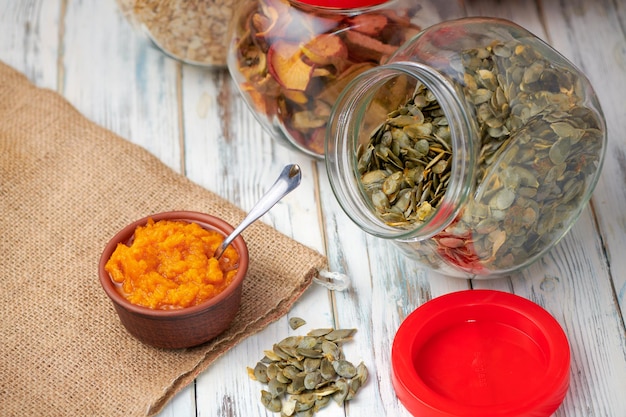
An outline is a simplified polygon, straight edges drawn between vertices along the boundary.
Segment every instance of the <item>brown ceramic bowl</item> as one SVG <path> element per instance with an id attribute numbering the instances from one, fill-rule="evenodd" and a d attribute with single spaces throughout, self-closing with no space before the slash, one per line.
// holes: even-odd
<path id="1" fill-rule="evenodd" d="M 101 256 L 99 264 L 99 276 L 101 285 L 112 302 L 121 322 L 130 334 L 146 344 L 161 348 L 184 348 L 199 345 L 212 339 L 227 329 L 236 315 L 240 305 L 243 281 L 247 272 L 249 256 L 246 244 L 241 236 L 237 237 L 232 244 L 240 256 L 238 272 L 230 285 L 215 297 L 195 306 L 172 310 L 158 310 L 132 304 L 119 293 L 109 274 L 105 269 L 105 265 L 115 249 L 118 243 L 128 243 L 132 238 L 137 227 L 145 225 L 150 217 L 155 221 L 164 220 L 178 220 L 196 223 L 207 229 L 218 231 L 226 236 L 235 230 L 230 224 L 216 217 L 202 213 L 186 211 L 171 211 L 152 215 L 136 221 L 126 226 L 109 241 Z"/>

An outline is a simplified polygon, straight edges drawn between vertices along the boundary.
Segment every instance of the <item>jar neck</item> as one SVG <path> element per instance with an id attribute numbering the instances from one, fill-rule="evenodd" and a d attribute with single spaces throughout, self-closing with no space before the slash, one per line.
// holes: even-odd
<path id="1" fill-rule="evenodd" d="M 304 9 L 322 9 L 326 11 L 335 11 L 343 13 L 348 12 L 363 12 L 394 0 L 290 0 L 288 1 L 294 5 Z"/>
<path id="2" fill-rule="evenodd" d="M 473 188 L 476 166 L 478 143 L 476 132 L 462 98 L 462 94 L 443 74 L 429 66 L 413 62 L 393 62 L 367 71 L 355 78 L 341 93 L 331 113 L 328 125 L 326 144 L 326 166 L 332 188 L 341 206 L 348 216 L 366 232 L 379 237 L 393 239 L 425 239 L 437 234 L 455 219 Z M 363 190 L 358 169 L 357 150 L 359 142 L 363 142 L 363 124 L 371 114 L 371 106 L 374 98 L 385 86 L 400 78 L 406 78 L 414 82 L 421 82 L 434 95 L 447 119 L 450 129 L 452 161 L 447 189 L 434 213 L 422 223 L 416 223 L 410 227 L 400 228 L 388 225 L 377 216 L 369 198 Z M 387 113 L 396 109 L 388 107 Z"/>

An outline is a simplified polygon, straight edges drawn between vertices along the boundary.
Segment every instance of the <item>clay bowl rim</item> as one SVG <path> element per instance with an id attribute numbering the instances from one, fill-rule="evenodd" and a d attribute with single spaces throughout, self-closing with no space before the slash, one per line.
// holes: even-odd
<path id="1" fill-rule="evenodd" d="M 201 212 L 180 210 L 155 213 L 129 223 L 115 234 L 106 244 L 100 258 L 98 269 L 100 283 L 108 297 L 117 305 L 133 313 L 154 318 L 177 318 L 195 315 L 210 309 L 228 297 L 242 285 L 247 273 L 249 261 L 249 254 L 247 245 L 241 234 L 230 244 L 235 246 L 239 254 L 239 262 L 238 271 L 233 280 L 224 290 L 214 297 L 194 306 L 168 310 L 153 309 L 131 303 L 121 294 L 117 290 L 109 274 L 105 269 L 106 263 L 119 243 L 127 242 L 133 235 L 136 227 L 146 225 L 149 219 L 156 221 L 163 220 L 177 220 L 197 223 L 202 227 L 222 233 L 225 237 L 234 230 L 233 226 L 221 218 Z"/>

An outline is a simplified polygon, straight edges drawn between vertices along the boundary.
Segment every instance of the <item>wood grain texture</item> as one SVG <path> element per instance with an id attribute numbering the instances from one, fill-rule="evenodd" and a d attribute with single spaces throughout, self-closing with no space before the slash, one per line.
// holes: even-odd
<path id="1" fill-rule="evenodd" d="M 568 2 L 566 6 L 554 1 L 545 2 L 544 7 L 546 15 L 550 17 L 549 33 L 554 46 L 573 62 L 580 67 L 590 80 L 597 94 L 606 118 L 609 140 L 607 152 L 602 174 L 592 199 L 592 205 L 604 242 L 616 294 L 617 301 L 620 305 L 623 316 L 626 311 L 626 276 L 623 272 L 626 268 L 626 260 L 621 249 L 626 247 L 626 212 L 621 208 L 626 207 L 626 157 L 624 143 L 624 131 L 626 112 L 624 102 L 626 95 L 626 8 L 623 2 L 599 1 L 593 2 L 577 1 Z M 587 31 L 579 29 L 586 27 L 593 27 L 593 36 Z"/>
<path id="2" fill-rule="evenodd" d="M 545 307 L 562 325 L 570 342 L 572 355 L 570 391 L 555 417 L 626 417 L 626 331 L 623 324 L 626 307 L 626 220 L 626 113 L 626 7 L 622 1 L 492 0 L 439 1 L 424 0 L 419 21 L 423 26 L 468 15 L 500 16 L 519 23 L 553 46 L 582 69 L 590 79 L 598 95 L 607 120 L 609 143 L 603 173 L 590 203 L 568 235 L 552 251 L 526 270 L 503 279 L 469 281 L 445 277 L 430 271 L 400 253 L 392 242 L 369 236 L 352 223 L 339 206 L 330 188 L 325 166 L 275 142 L 261 127 L 245 104 L 226 70 L 208 70 L 178 63 L 164 55 L 136 34 L 117 9 L 114 1 L 80 0 L 0 0 L 0 59 L 25 73 L 35 84 L 58 91 L 89 118 L 154 153 L 167 165 L 246 210 L 253 206 L 286 163 L 299 163 L 303 170 L 303 184 L 261 219 L 292 238 L 328 255 L 330 269 L 349 275 L 353 284 L 345 292 L 331 292 L 316 284 L 310 288 L 287 316 L 230 350 L 169 403 L 158 417 L 233 417 L 272 416 L 259 402 L 260 385 L 247 377 L 246 366 L 252 366 L 276 340 L 317 327 L 337 326 L 359 328 L 354 342 L 345 345 L 346 356 L 354 362 L 364 361 L 370 370 L 370 380 L 358 397 L 343 408 L 331 404 L 318 413 L 318 417 L 409 416 L 395 396 L 390 377 L 390 352 L 395 332 L 403 319 L 421 304 L 442 294 L 470 288 L 490 288 L 516 293 Z M 287 324 L 289 316 L 300 316 L 309 323 L 294 333 Z"/>

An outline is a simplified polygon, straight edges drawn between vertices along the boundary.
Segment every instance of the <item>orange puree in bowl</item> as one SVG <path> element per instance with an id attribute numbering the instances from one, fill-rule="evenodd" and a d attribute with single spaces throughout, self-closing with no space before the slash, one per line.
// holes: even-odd
<path id="1" fill-rule="evenodd" d="M 128 246 L 122 243 L 118 244 L 105 267 L 114 282 L 119 284 L 119 290 L 131 303 L 154 309 L 177 309 L 196 305 L 217 295 L 229 285 L 237 271 L 239 255 L 233 247 L 229 246 L 218 261 L 212 256 L 225 237 L 216 231 L 205 229 L 198 224 L 179 221 L 162 220 L 155 222 L 150 218 L 147 224 L 136 229 L 132 243 Z"/>

